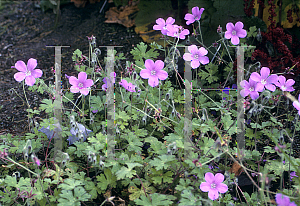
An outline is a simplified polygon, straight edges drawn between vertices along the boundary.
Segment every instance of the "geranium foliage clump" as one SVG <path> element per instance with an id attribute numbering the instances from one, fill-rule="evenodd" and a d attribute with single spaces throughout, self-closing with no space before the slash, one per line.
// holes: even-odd
<path id="1" fill-rule="evenodd" d="M 160 31 L 168 45 L 164 47 L 154 42 L 149 45 L 141 43 L 129 52 L 133 55 L 133 62 L 127 61 L 125 70 L 120 66 L 126 58 L 114 50 L 108 48 L 105 66 L 99 64 L 99 49 L 96 45 L 96 36 L 88 37 L 89 54 L 84 55 L 79 49 L 75 50 L 72 57 L 77 75 L 65 74 L 69 88 L 66 90 L 54 89 L 43 80 L 41 70 L 36 69 L 36 60 L 28 59 L 27 67 L 21 59 L 14 65 L 19 72 L 15 75 L 15 79 L 23 83 L 24 101 L 28 108 L 29 130 L 24 137 L 1 135 L 0 156 L 2 163 L 0 182 L 0 205 L 56 205 L 60 206 L 77 205 L 255 205 L 299 205 L 299 159 L 293 152 L 295 139 L 300 130 L 300 96 L 296 99 L 298 88 L 293 79 L 274 73 L 266 66 L 262 67 L 260 62 L 250 63 L 246 61 L 244 67 L 239 67 L 246 75 L 237 75 L 237 80 L 233 76 L 233 66 L 239 49 L 251 42 L 247 35 L 255 27 L 245 28 L 241 21 L 231 22 L 214 29 L 221 37 L 212 45 L 205 45 L 201 33 L 201 22 L 206 10 L 195 6 L 185 17 L 186 25 L 195 24 L 199 26 L 191 32 L 182 25 L 177 25 L 173 17 L 157 19 L 153 29 Z M 51 98 L 42 100 L 38 108 L 32 108 L 25 95 L 29 92 L 48 93 Z M 187 46 L 181 44 L 191 33 L 198 43 Z M 251 58 L 251 51 L 246 49 L 245 56 Z M 42 112 L 47 114 L 47 118 L 38 118 Z M 275 189 L 271 187 L 275 182 L 280 184 Z M 244 189 L 245 185 L 251 187 L 251 192 Z M 223 32 L 221 28 L 226 26 L 227 31 Z"/>

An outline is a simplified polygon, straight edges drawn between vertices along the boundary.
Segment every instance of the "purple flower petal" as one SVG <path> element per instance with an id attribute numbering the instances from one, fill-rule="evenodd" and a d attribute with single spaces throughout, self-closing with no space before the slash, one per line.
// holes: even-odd
<path id="1" fill-rule="evenodd" d="M 208 51 L 203 47 L 202 46 L 199 50 L 199 54 L 202 56 L 204 56 L 208 54 Z"/>
<path id="2" fill-rule="evenodd" d="M 194 69 L 198 68 L 200 65 L 199 61 L 192 61 L 191 63 L 191 67 Z"/>
<path id="3" fill-rule="evenodd" d="M 150 75 L 149 77 L 148 84 L 152 87 L 154 87 L 158 85 L 159 83 L 158 78 L 154 76 Z"/>
<path id="4" fill-rule="evenodd" d="M 227 39 L 231 39 L 232 37 L 232 32 L 230 31 L 226 31 L 225 34 L 225 36 L 223 36 Z"/>
<path id="5" fill-rule="evenodd" d="M 284 76 L 280 75 L 278 78 L 278 80 L 280 84 L 280 85 L 284 85 L 286 81 L 286 78 Z"/>
<path id="6" fill-rule="evenodd" d="M 244 97 L 248 96 L 250 92 L 249 90 L 245 89 L 244 89 L 240 91 L 241 96 Z"/>
<path id="7" fill-rule="evenodd" d="M 37 60 L 36 59 L 30 58 L 27 63 L 27 69 L 30 71 L 34 70 L 34 69 L 37 65 Z"/>
<path id="8" fill-rule="evenodd" d="M 193 54 L 196 54 L 198 51 L 198 49 L 196 45 L 192 45 L 188 47 L 188 51 Z"/>
<path id="9" fill-rule="evenodd" d="M 230 22 L 226 24 L 226 28 L 229 32 L 233 32 L 231 31 L 234 30 L 235 26 L 233 25 L 234 24 Z"/>
<path id="10" fill-rule="evenodd" d="M 87 95 L 89 93 L 89 89 L 87 88 L 82 88 L 81 90 L 80 88 L 80 93 L 84 95 Z"/>
<path id="11" fill-rule="evenodd" d="M 228 190 L 228 186 L 227 185 L 223 183 L 219 183 L 217 187 L 219 192 L 222 193 L 226 193 Z"/>
<path id="12" fill-rule="evenodd" d="M 155 70 L 158 71 L 163 69 L 164 67 L 164 62 L 160 60 L 157 60 L 154 64 Z"/>
<path id="13" fill-rule="evenodd" d="M 224 175 L 220 173 L 217 173 L 214 178 L 214 182 L 217 184 L 218 183 L 220 183 L 224 181 Z"/>
<path id="14" fill-rule="evenodd" d="M 184 18 L 186 20 L 187 20 L 186 24 L 189 25 L 193 23 L 194 23 L 195 20 L 193 15 L 188 13 L 187 13 Z"/>
<path id="15" fill-rule="evenodd" d="M 78 93 L 79 92 L 79 88 L 74 86 L 71 86 L 70 89 L 71 92 L 74 93 Z"/>
<path id="16" fill-rule="evenodd" d="M 257 82 L 260 82 L 261 81 L 261 77 L 257 72 L 253 72 L 250 76 L 251 79 Z"/>
<path id="17" fill-rule="evenodd" d="M 207 192 L 210 191 L 211 187 L 211 183 L 210 185 L 208 182 L 204 182 L 200 184 L 200 188 L 203 192 Z"/>
<path id="18" fill-rule="evenodd" d="M 262 92 L 264 89 L 265 85 L 259 82 L 255 85 L 255 91 L 257 91 Z"/>
<path id="19" fill-rule="evenodd" d="M 25 63 L 26 62 L 21 61 L 17 61 L 15 64 L 15 67 L 18 71 L 26 73 L 25 72 L 27 71 L 27 67 Z"/>
<path id="20" fill-rule="evenodd" d="M 217 190 L 215 189 L 211 189 L 208 194 L 208 196 L 211 200 L 215 200 L 218 199 L 219 195 Z"/>
<path id="21" fill-rule="evenodd" d="M 249 83 L 245 80 L 244 80 L 240 82 L 240 86 L 246 88 L 244 87 L 249 87 Z"/>
<path id="22" fill-rule="evenodd" d="M 19 82 L 23 81 L 25 79 L 26 75 L 24 72 L 18 72 L 14 74 L 14 79 Z"/>
<path id="23" fill-rule="evenodd" d="M 33 76 L 26 76 L 25 79 L 25 83 L 29 86 L 33 86 L 36 80 L 35 79 Z"/>
<path id="24" fill-rule="evenodd" d="M 78 84 L 79 83 L 77 78 L 73 76 L 72 75 L 69 79 L 69 83 L 74 86 L 77 86 Z"/>
<path id="25" fill-rule="evenodd" d="M 239 43 L 239 37 L 237 36 L 232 36 L 231 39 L 232 44 L 234 45 L 238 45 Z"/>
<path id="26" fill-rule="evenodd" d="M 276 88 L 273 84 L 267 84 L 265 85 L 266 89 L 267 89 L 273 92 L 277 89 Z"/>
<path id="27" fill-rule="evenodd" d="M 214 175 L 211 173 L 209 172 L 205 174 L 205 178 L 206 182 L 211 183 L 212 183 L 214 179 Z"/>
<path id="28" fill-rule="evenodd" d="M 242 29 L 243 30 L 237 31 L 237 36 L 241 38 L 245 38 L 247 35 L 247 34 L 246 30 Z"/>
<path id="29" fill-rule="evenodd" d="M 171 17 L 168 17 L 166 21 L 166 24 L 171 24 L 175 23 L 175 19 Z"/>
<path id="30" fill-rule="evenodd" d="M 191 61 L 193 59 L 191 53 L 186 53 L 183 55 L 183 59 L 186 61 Z"/>
<path id="31" fill-rule="evenodd" d="M 198 58 L 200 59 L 198 60 L 202 63 L 200 64 L 208 64 L 209 62 L 209 58 L 206 56 L 202 56 Z"/>
<path id="32" fill-rule="evenodd" d="M 290 87 L 295 84 L 295 81 L 292 79 L 288 79 L 285 84 L 287 86 L 285 87 Z"/>
<path id="33" fill-rule="evenodd" d="M 270 73 L 270 69 L 267 67 L 262 67 L 260 73 L 261 73 L 261 77 L 262 79 L 266 79 L 269 75 Z"/>
<path id="34" fill-rule="evenodd" d="M 80 72 L 78 75 L 78 81 L 82 83 L 86 81 L 87 77 L 87 74 L 84 72 Z"/>
<path id="35" fill-rule="evenodd" d="M 36 70 L 31 71 L 31 75 L 35 78 L 37 78 L 41 77 L 43 73 L 42 70 L 38 69 L 34 69 Z"/>
<path id="36" fill-rule="evenodd" d="M 152 61 L 154 60 L 148 59 L 145 61 L 145 67 L 148 69 L 152 70 L 155 66 L 154 62 Z"/>
<path id="37" fill-rule="evenodd" d="M 278 82 L 278 76 L 275 74 L 270 75 L 267 79 L 267 82 L 270 83 L 274 83 Z"/>
<path id="38" fill-rule="evenodd" d="M 254 100 L 258 98 L 259 97 L 259 93 L 255 91 L 251 91 L 253 92 L 250 92 L 250 97 Z"/>
<path id="39" fill-rule="evenodd" d="M 165 26 L 165 20 L 162 18 L 158 18 L 156 21 L 157 24 L 161 26 Z"/>
<path id="40" fill-rule="evenodd" d="M 166 71 L 162 70 L 156 72 L 158 73 L 156 74 L 159 80 L 163 80 L 167 79 L 168 75 L 168 73 Z"/>
<path id="41" fill-rule="evenodd" d="M 84 86 L 82 87 L 91 87 L 93 84 L 93 80 L 89 79 L 87 79 L 83 84 Z"/>
<path id="42" fill-rule="evenodd" d="M 141 69 L 140 75 L 142 78 L 146 79 L 150 78 L 148 77 L 151 76 L 151 71 L 147 69 L 143 69 L 142 71 Z"/>

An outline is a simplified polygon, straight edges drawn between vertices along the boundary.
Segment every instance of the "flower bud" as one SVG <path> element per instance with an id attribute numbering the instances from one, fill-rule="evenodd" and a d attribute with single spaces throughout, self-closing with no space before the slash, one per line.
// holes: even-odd
<path id="1" fill-rule="evenodd" d="M 93 164 L 96 164 L 97 162 L 97 156 L 95 154 L 93 157 Z"/>
<path id="2" fill-rule="evenodd" d="M 24 159 L 27 163 L 28 157 L 28 153 L 26 153 L 28 152 L 24 153 Z"/>
<path id="3" fill-rule="evenodd" d="M 136 80 L 137 78 L 137 73 L 135 72 L 133 72 L 133 80 Z"/>
<path id="4" fill-rule="evenodd" d="M 101 50 L 99 48 L 95 48 L 94 52 L 96 56 L 97 54 L 97 56 L 101 55 Z"/>
<path id="5" fill-rule="evenodd" d="M 117 126 L 116 129 L 116 133 L 119 137 L 120 134 L 120 132 Z"/>
<path id="6" fill-rule="evenodd" d="M 147 116 L 144 116 L 142 119 L 142 121 L 144 124 L 145 126 L 146 124 L 146 122 Z"/>
<path id="7" fill-rule="evenodd" d="M 167 102 L 169 100 L 170 96 L 170 95 L 171 94 L 167 93 L 165 98 Z"/>
<path id="8" fill-rule="evenodd" d="M 99 162 L 99 165 L 102 170 L 105 164 L 101 159 Z"/>

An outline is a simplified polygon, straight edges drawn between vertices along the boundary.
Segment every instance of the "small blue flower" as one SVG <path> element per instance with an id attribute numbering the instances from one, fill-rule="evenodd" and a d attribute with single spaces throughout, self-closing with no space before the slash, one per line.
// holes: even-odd
<path id="1" fill-rule="evenodd" d="M 71 128 L 70 132 L 71 134 L 67 140 L 69 141 L 69 145 L 71 145 L 75 142 L 79 140 L 81 135 L 83 137 L 83 141 L 85 141 L 88 136 L 88 134 L 92 132 L 92 131 L 84 127 L 85 126 L 79 123 L 76 123 L 77 126 L 75 128 Z M 55 124 L 52 125 L 56 125 L 56 128 L 54 130 L 50 130 L 50 126 L 49 126 L 46 128 L 43 127 L 39 130 L 38 131 L 42 132 L 48 136 L 46 137 L 50 140 L 57 137 L 56 134 L 59 132 L 57 131 L 62 131 L 61 128 L 57 122 L 57 125 Z"/>
<path id="2" fill-rule="evenodd" d="M 69 141 L 69 145 L 71 145 L 75 142 L 79 140 L 80 140 L 81 137 L 80 137 L 82 134 L 83 140 L 84 142 L 88 136 L 88 134 L 92 132 L 92 131 L 84 127 L 85 126 L 79 123 L 75 123 L 77 124 L 77 127 L 73 128 L 73 126 L 70 131 L 70 133 L 73 135 L 71 136 L 67 139 Z"/>

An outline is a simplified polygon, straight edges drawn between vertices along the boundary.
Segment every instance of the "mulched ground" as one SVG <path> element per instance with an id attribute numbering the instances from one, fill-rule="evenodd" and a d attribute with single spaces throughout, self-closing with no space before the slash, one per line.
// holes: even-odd
<path id="1" fill-rule="evenodd" d="M 48 81 L 54 82 L 54 76 L 50 68 L 54 66 L 54 48 L 47 48 L 46 46 L 55 45 L 70 46 L 70 48 L 62 48 L 62 77 L 66 74 L 70 76 L 73 75 L 77 77 L 78 72 L 74 68 L 74 64 L 72 61 L 72 54 L 77 48 L 83 51 L 83 55 L 88 55 L 88 41 L 87 36 L 96 36 L 97 46 L 107 46 L 112 45 L 125 46 L 122 48 L 117 48 L 116 50 L 124 53 L 125 57 L 129 59 L 131 49 L 143 40 L 135 33 L 133 28 L 128 29 L 121 25 L 104 23 L 105 19 L 105 12 L 99 13 L 104 1 L 94 4 L 88 4 L 83 8 L 76 8 L 73 3 L 61 6 L 61 15 L 60 22 L 54 31 L 55 16 L 51 9 L 44 13 L 40 9 L 35 7 L 36 2 L 27 2 L 17 1 L 5 5 L 4 9 L 0 11 L 0 109 L 0 135 L 8 133 L 15 135 L 21 135 L 29 131 L 28 128 L 27 107 L 19 97 L 12 90 L 13 87 L 23 99 L 24 97 L 22 84 L 15 81 L 14 74 L 18 71 L 12 67 L 19 59 L 27 63 L 29 58 L 33 58 L 37 59 L 38 65 L 37 67 L 43 71 L 43 78 L 48 85 Z M 41 100 L 48 97 L 33 93 L 26 89 L 28 101 L 32 109 L 38 106 Z M 106 55 L 106 49 L 101 48 L 102 56 Z M 106 10 L 113 4 L 106 6 Z"/>

